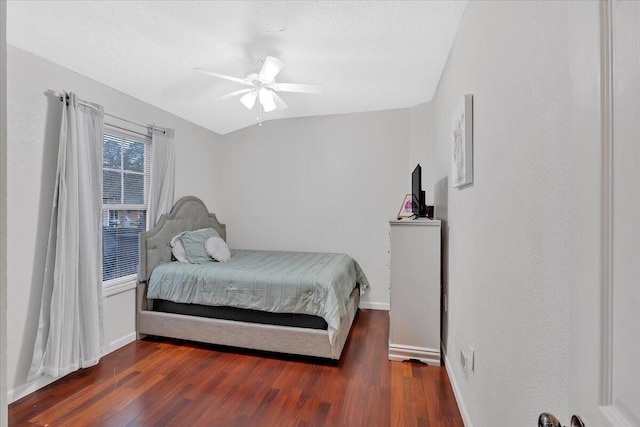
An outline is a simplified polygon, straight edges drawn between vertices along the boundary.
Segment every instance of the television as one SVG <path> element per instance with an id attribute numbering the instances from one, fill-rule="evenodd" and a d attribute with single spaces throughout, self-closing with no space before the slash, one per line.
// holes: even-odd
<path id="1" fill-rule="evenodd" d="M 422 189 L 421 167 L 419 163 L 412 173 L 412 212 L 415 217 L 427 217 L 427 212 L 425 204 L 425 193 Z"/>

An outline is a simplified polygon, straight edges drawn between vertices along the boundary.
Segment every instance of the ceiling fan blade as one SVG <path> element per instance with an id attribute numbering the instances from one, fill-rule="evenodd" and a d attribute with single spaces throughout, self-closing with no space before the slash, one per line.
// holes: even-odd
<path id="1" fill-rule="evenodd" d="M 272 82 L 283 67 L 284 66 L 284 62 L 278 58 L 271 56 L 267 56 L 260 71 L 259 75 L 259 79 L 264 82 Z"/>
<path id="2" fill-rule="evenodd" d="M 250 92 L 246 93 L 240 100 L 241 103 L 248 109 L 252 109 L 255 104 L 258 95 L 255 90 L 250 90 Z"/>
<path id="3" fill-rule="evenodd" d="M 290 92 L 305 93 L 314 94 L 318 94 L 323 93 L 325 89 L 323 85 L 315 84 L 284 83 L 276 83 L 271 86 L 275 91 Z"/>
<path id="4" fill-rule="evenodd" d="M 223 100 L 227 99 L 232 98 L 239 95 L 250 92 L 253 89 L 240 89 L 242 90 L 235 91 L 220 97 L 215 100 Z"/>
<path id="5" fill-rule="evenodd" d="M 228 75 L 200 68 L 194 68 L 194 70 L 204 74 L 209 75 L 220 78 L 236 82 L 243 84 L 251 85 L 251 83 L 249 83 L 243 79 Z"/>
<path id="6" fill-rule="evenodd" d="M 277 108 L 277 110 L 283 110 L 289 107 L 288 106 L 284 101 L 283 101 L 281 97 L 276 94 L 278 93 L 272 92 L 273 96 L 273 99 Z"/>
<path id="7" fill-rule="evenodd" d="M 269 112 L 275 110 L 277 106 L 274 100 L 274 92 L 266 88 L 261 88 L 258 94 L 259 100 L 265 112 Z"/>

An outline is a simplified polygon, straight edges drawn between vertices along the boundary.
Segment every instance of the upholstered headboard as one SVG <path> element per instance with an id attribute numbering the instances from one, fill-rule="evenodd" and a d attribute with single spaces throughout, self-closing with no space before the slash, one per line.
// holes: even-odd
<path id="1" fill-rule="evenodd" d="M 226 239 L 226 226 L 218 222 L 215 214 L 209 212 L 206 206 L 199 198 L 192 196 L 187 196 L 180 199 L 173 207 L 170 213 L 162 215 L 160 219 L 153 229 L 140 234 L 139 249 L 138 281 L 143 282 L 148 280 L 154 268 L 162 263 L 171 262 L 172 256 L 170 242 L 175 235 L 183 231 L 190 231 L 210 227 L 214 228 L 225 241 Z"/>

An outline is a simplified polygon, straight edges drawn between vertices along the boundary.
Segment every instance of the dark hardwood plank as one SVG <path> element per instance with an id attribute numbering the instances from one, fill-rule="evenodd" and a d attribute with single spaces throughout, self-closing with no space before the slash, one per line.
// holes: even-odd
<path id="1" fill-rule="evenodd" d="M 76 372 L 9 405 L 9 426 L 270 426 L 312 427 L 329 426 L 405 426 L 454 427 L 463 425 L 445 369 L 412 362 L 390 362 L 387 358 L 388 328 L 388 312 L 360 309 L 340 362 L 336 363 L 293 356 L 267 354 L 159 338 L 138 341 L 104 357 L 98 366 Z"/>

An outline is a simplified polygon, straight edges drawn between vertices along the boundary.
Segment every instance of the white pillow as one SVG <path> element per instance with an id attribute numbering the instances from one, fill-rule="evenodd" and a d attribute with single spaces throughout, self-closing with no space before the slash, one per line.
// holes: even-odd
<path id="1" fill-rule="evenodd" d="M 222 238 L 218 237 L 211 237 L 206 240 L 205 245 L 205 250 L 211 257 L 217 261 L 221 262 L 225 262 L 229 260 L 231 255 L 229 248 L 226 243 Z"/>

